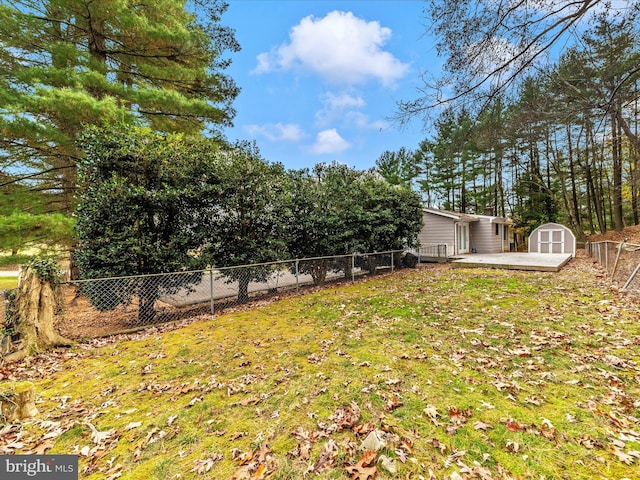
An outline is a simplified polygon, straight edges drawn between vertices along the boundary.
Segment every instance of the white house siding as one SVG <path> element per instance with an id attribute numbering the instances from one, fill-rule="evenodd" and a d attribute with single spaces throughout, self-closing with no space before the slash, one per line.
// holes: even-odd
<path id="1" fill-rule="evenodd" d="M 508 228 L 503 219 L 499 217 L 495 217 L 475 215 L 480 220 L 471 224 L 471 230 L 470 234 L 472 251 L 483 254 L 500 253 L 504 252 L 504 228 Z M 498 227 L 498 235 L 496 235 L 496 224 Z"/>
<path id="2" fill-rule="evenodd" d="M 453 248 L 455 244 L 455 232 L 454 219 L 434 214 L 427 212 L 423 212 L 423 227 L 418 236 L 421 245 L 426 245 L 447 244 L 447 255 L 453 255 Z"/>

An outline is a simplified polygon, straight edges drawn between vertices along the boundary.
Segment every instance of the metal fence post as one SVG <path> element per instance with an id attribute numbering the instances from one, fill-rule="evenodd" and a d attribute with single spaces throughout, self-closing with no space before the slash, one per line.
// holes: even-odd
<path id="1" fill-rule="evenodd" d="M 352 261 L 351 270 L 352 282 L 355 281 L 355 253 L 352 253 L 351 263 Z"/>
<path id="2" fill-rule="evenodd" d="M 394 256 L 395 252 L 393 250 L 391 253 L 391 271 L 393 274 L 394 270 Z"/>
<path id="3" fill-rule="evenodd" d="M 297 258 L 295 261 L 295 269 L 296 287 L 296 291 L 300 290 L 299 289 L 299 261 Z"/>
<path id="4" fill-rule="evenodd" d="M 633 281 L 640 270 L 640 264 L 638 264 L 622 288 L 622 290 L 626 290 L 627 288 L 632 282 Z"/>
<path id="5" fill-rule="evenodd" d="M 615 261 L 611 275 L 612 280 L 614 278 L 617 270 L 619 260 L 625 243 L 623 240 L 618 246 L 618 250 L 616 256 Z"/>
<path id="6" fill-rule="evenodd" d="M 210 286 L 210 311 L 213 316 L 214 313 L 214 302 L 213 281 L 213 271 L 211 268 L 209 272 Z"/>

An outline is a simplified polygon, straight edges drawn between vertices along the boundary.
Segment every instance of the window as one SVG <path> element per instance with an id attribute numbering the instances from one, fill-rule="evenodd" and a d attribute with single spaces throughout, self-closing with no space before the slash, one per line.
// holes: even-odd
<path id="1" fill-rule="evenodd" d="M 500 235 L 499 226 L 500 225 L 496 223 L 495 226 L 495 234 L 496 236 Z"/>

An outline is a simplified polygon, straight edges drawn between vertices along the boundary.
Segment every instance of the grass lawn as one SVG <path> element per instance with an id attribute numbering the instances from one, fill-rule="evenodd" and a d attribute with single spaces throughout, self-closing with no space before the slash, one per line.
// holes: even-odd
<path id="1" fill-rule="evenodd" d="M 56 371 L 45 379 L 34 379 L 40 416 L 19 426 L 0 428 L 0 453 L 80 453 L 81 479 L 249 479 L 254 478 L 283 479 L 461 479 L 638 479 L 640 470 L 640 329 L 638 309 L 598 284 L 589 260 L 574 261 L 559 274 L 475 269 L 449 269 L 446 265 L 417 269 L 255 306 L 251 309 L 196 322 L 165 333 L 150 332 L 100 346 L 78 347 L 53 357 L 46 365 Z"/>
<path id="2" fill-rule="evenodd" d="M 17 281 L 18 277 L 16 276 L 0 276 L 0 290 L 13 289 L 17 287 Z"/>

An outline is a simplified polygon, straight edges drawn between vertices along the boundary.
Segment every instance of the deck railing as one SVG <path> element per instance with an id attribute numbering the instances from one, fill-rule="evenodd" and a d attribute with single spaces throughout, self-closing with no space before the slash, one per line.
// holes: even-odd
<path id="1" fill-rule="evenodd" d="M 452 253 L 452 246 L 443 243 L 437 244 L 424 244 L 419 247 L 415 249 L 411 252 L 418 257 L 420 261 L 431 261 L 435 260 L 443 261 L 447 259 Z"/>

